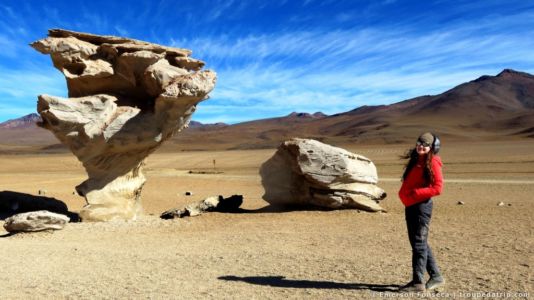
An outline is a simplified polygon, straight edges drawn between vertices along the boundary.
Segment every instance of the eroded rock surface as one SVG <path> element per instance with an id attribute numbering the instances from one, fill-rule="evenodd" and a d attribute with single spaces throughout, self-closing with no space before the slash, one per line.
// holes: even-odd
<path id="1" fill-rule="evenodd" d="M 263 199 L 274 205 L 310 205 L 334 209 L 345 208 L 354 208 L 373 212 L 385 210 L 377 203 L 386 197 L 385 191 L 377 186 L 378 180 L 376 168 L 372 161 L 365 157 L 310 139 L 292 139 L 281 144 L 276 153 L 260 167 L 260 173 L 265 191 Z"/>
<path id="2" fill-rule="evenodd" d="M 70 219 L 66 216 L 62 214 L 53 213 L 45 210 L 37 211 L 17 214 L 10 217 L 5 220 L 4 227 L 6 231 L 11 232 L 33 232 L 47 230 L 58 230 L 63 229 Z"/>
<path id="3" fill-rule="evenodd" d="M 215 72 L 202 69 L 204 62 L 189 57 L 191 50 L 173 48 L 121 37 L 102 36 L 56 29 L 49 31 L 49 37 L 35 42 L 30 45 L 43 54 L 50 54 L 55 67 L 66 76 L 69 99 L 46 95 L 39 95 L 37 109 L 43 120 L 39 125 L 49 130 L 76 155 L 86 169 L 89 178 L 75 188 L 79 194 L 85 197 L 87 204 L 80 213 L 81 220 L 100 221 L 115 219 L 134 219 L 141 213 L 140 196 L 145 179 L 141 170 L 145 158 L 175 133 L 187 126 L 198 102 L 205 100 L 217 81 Z"/>

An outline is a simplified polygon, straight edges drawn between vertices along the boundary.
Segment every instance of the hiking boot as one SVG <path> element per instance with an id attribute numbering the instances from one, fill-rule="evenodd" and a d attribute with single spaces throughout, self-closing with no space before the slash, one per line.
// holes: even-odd
<path id="1" fill-rule="evenodd" d="M 445 284 L 445 281 L 443 277 L 439 276 L 439 277 L 430 278 L 427 282 L 425 286 L 427 290 L 432 290 L 442 286 Z"/>
<path id="2" fill-rule="evenodd" d="M 399 289 L 399 292 L 424 292 L 425 290 L 425 285 L 422 283 L 415 283 L 412 281 Z"/>

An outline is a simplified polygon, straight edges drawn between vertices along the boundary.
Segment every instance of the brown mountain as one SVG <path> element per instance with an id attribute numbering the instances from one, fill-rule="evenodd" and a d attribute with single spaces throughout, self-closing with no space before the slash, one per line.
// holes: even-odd
<path id="1" fill-rule="evenodd" d="M 58 143 L 57 139 L 54 137 L 52 133 L 47 130 L 37 127 L 36 122 L 41 121 L 40 115 L 34 113 L 21 117 L 21 118 L 9 120 L 0 124 L 0 150 L 5 152 L 8 149 L 12 149 L 16 152 L 23 148 L 29 148 L 33 150 L 37 150 L 42 147 Z"/>
<path id="2" fill-rule="evenodd" d="M 0 153 L 12 153 L 28 151 L 31 152 L 63 152 L 68 151 L 67 147 L 61 144 L 53 135 L 50 131 L 40 128 L 35 124 L 42 120 L 38 114 L 33 113 L 22 117 L 9 120 L 0 124 Z M 188 127 L 200 131 L 209 130 L 229 126 L 224 123 L 205 124 L 195 121 L 191 121 Z"/>
<path id="3" fill-rule="evenodd" d="M 0 124 L 0 129 L 12 129 L 21 128 L 34 127 L 36 123 L 37 122 L 41 121 L 41 117 L 37 114 L 36 113 L 32 113 L 32 114 L 27 115 L 20 118 L 14 119 L 9 120 Z"/>
<path id="4" fill-rule="evenodd" d="M 204 148 L 194 140 L 203 140 L 202 144 L 217 149 L 234 149 L 274 147 L 284 140 L 293 137 L 302 137 L 313 138 L 335 144 L 362 143 L 401 143 L 408 142 L 423 131 L 432 131 L 446 139 L 471 140 L 490 140 L 528 138 L 534 138 L 534 75 L 507 69 L 495 76 L 483 76 L 475 80 L 457 86 L 439 95 L 428 95 L 406 100 L 389 105 L 363 106 L 344 113 L 316 118 L 310 118 L 308 114 L 293 113 L 285 117 L 259 120 L 241 123 L 200 133 L 192 129 L 186 130 L 173 140 L 181 149 Z"/>
<path id="5" fill-rule="evenodd" d="M 390 105 L 361 107 L 352 111 L 333 116 L 328 122 L 323 122 L 320 132 L 330 136 L 350 136 L 357 140 L 381 139 L 385 142 L 391 142 L 402 141 L 422 130 L 432 130 L 442 135 L 457 138 L 502 138 L 514 136 L 523 137 L 533 137 L 527 133 L 534 125 L 534 76 L 529 74 L 510 70 L 504 70 L 496 76 L 483 76 L 473 81 L 459 85 L 439 95 L 418 97 Z"/>
<path id="6" fill-rule="evenodd" d="M 440 135 L 442 139 L 475 140 L 494 140 L 534 138 L 534 75 L 507 69 L 495 76 L 483 76 L 475 80 L 457 86 L 439 95 L 428 95 L 406 100 L 389 105 L 363 106 L 347 112 L 328 116 L 320 112 L 312 114 L 294 112 L 284 117 L 264 119 L 229 125 L 223 123 L 211 124 L 203 124 L 193 121 L 188 129 L 184 130 L 163 147 L 168 150 L 247 149 L 276 147 L 281 141 L 294 137 L 312 138 L 335 144 L 363 143 L 367 144 L 400 143 L 408 142 L 423 131 L 433 131 Z M 0 124 L 0 137 L 2 144 L 23 145 L 45 145 L 57 143 L 54 137 L 46 131 L 30 125 L 31 121 L 16 119 Z M 38 115 L 33 115 L 24 119 L 30 120 Z"/>
<path id="7" fill-rule="evenodd" d="M 195 128 L 195 129 L 199 128 L 205 130 L 213 128 L 217 128 L 224 127 L 228 126 L 228 124 L 220 122 L 216 123 L 211 123 L 205 124 L 197 121 L 191 120 L 189 124 L 189 128 Z"/>

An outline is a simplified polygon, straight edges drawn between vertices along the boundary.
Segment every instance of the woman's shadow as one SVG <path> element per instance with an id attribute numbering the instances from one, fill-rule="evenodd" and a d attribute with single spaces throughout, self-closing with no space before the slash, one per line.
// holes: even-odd
<path id="1" fill-rule="evenodd" d="M 303 288 L 326 289 L 338 289 L 361 290 L 381 291 L 383 292 L 387 291 L 396 292 L 400 287 L 399 285 L 385 284 L 352 283 L 345 283 L 329 281 L 299 280 L 293 280 L 287 279 L 283 276 L 256 276 L 242 277 L 230 275 L 226 276 L 217 277 L 221 280 L 232 281 L 240 281 L 252 284 L 286 288 Z"/>

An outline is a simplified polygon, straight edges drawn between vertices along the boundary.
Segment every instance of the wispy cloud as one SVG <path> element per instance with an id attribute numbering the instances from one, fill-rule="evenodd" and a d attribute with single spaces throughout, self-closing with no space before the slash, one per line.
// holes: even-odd
<path id="1" fill-rule="evenodd" d="M 495 74 L 506 67 L 517 68 L 531 73 L 534 69 L 534 40 L 524 38 L 525 33 L 506 29 L 498 31 L 490 30 L 503 20 L 494 20 L 460 27 L 451 26 L 424 33 L 414 32 L 408 27 L 373 29 L 329 31 L 294 31 L 234 38 L 230 37 L 206 37 L 190 40 L 183 39 L 170 41 L 176 46 L 187 46 L 195 50 L 196 57 L 203 59 L 218 72 L 219 80 L 211 100 L 201 105 L 206 111 L 197 113 L 199 117 L 213 119 L 212 113 L 224 106 L 250 108 L 250 112 L 232 119 L 242 121 L 256 117 L 261 114 L 283 115 L 293 111 L 322 111 L 326 113 L 335 113 L 366 105 L 386 104 L 425 94 L 436 94 L 485 74 Z M 529 14 L 519 14 L 508 19 L 525 18 Z"/>
<path id="2" fill-rule="evenodd" d="M 531 61 L 534 54 L 530 49 L 534 44 L 534 40 L 524 39 L 524 32 L 500 32 L 481 35 L 473 28 L 460 28 L 446 29 L 421 35 L 415 34 L 405 30 L 388 30 L 367 29 L 356 31 L 337 31 L 331 32 L 311 31 L 289 32 L 265 35 L 253 35 L 235 38 L 227 37 L 207 37 L 191 40 L 171 40 L 172 45 L 193 48 L 196 56 L 206 60 L 208 64 L 219 65 L 232 64 L 263 63 L 270 65 L 274 63 L 284 63 L 288 67 L 304 63 L 315 68 L 327 69 L 352 68 L 357 74 L 362 68 L 364 73 L 370 69 L 375 71 L 391 67 L 408 67 L 412 64 L 431 63 L 430 67 L 435 67 L 440 60 L 444 64 L 450 65 L 451 58 L 462 63 L 477 61 L 481 64 L 492 62 L 509 63 L 515 55 L 523 61 Z"/>
<path id="3" fill-rule="evenodd" d="M 66 84 L 62 74 L 52 68 L 44 69 L 34 69 L 11 71 L 0 68 L 0 73 L 4 74 L 0 79 L 0 120 L 3 120 L 20 116 L 35 112 L 36 108 L 37 96 L 41 94 L 47 94 L 66 97 Z"/>
<path id="4" fill-rule="evenodd" d="M 115 25 L 114 28 L 117 33 L 121 36 L 130 36 L 130 35 L 129 31 L 128 31 L 122 27 L 118 25 Z"/>
<path id="5" fill-rule="evenodd" d="M 216 1 L 215 5 L 213 5 L 211 11 L 210 10 L 206 18 L 210 21 L 213 21 L 217 19 L 229 11 L 229 9 L 233 7 L 235 3 L 235 1 L 233 0 L 226 0 L 222 1 Z"/>

